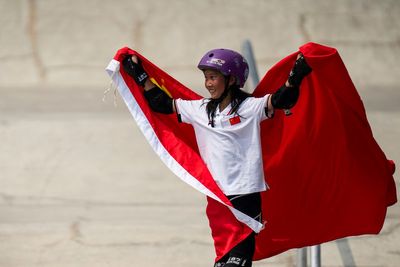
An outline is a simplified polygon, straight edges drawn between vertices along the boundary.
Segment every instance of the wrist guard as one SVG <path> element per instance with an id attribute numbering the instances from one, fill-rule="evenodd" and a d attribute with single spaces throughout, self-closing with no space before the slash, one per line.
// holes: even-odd
<path id="1" fill-rule="evenodd" d="M 272 96 L 271 101 L 272 106 L 276 109 L 289 109 L 293 107 L 297 102 L 299 95 L 299 87 L 287 87 L 286 85 L 282 85 Z"/>
<path id="2" fill-rule="evenodd" d="M 131 56 L 127 56 L 123 61 L 122 64 L 125 71 L 134 79 L 137 84 L 143 87 L 145 83 L 148 78 L 148 75 L 143 68 L 141 63 L 136 63 L 132 60 Z"/>
<path id="3" fill-rule="evenodd" d="M 171 98 L 162 90 L 158 87 L 154 87 L 148 91 L 144 91 L 144 95 L 149 104 L 150 108 L 154 111 L 160 113 L 167 114 L 171 114 L 173 113 L 173 109 L 172 98 Z"/>
<path id="4" fill-rule="evenodd" d="M 302 54 L 296 61 L 289 75 L 288 80 L 289 84 L 294 87 L 299 87 L 303 78 L 309 74 L 312 70 L 305 60 L 304 56 Z"/>

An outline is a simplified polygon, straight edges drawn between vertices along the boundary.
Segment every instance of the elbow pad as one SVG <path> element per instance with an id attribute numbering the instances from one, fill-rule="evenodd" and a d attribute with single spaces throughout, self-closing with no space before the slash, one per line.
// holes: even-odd
<path id="1" fill-rule="evenodd" d="M 172 98 L 169 97 L 164 91 L 157 87 L 155 87 L 147 91 L 144 91 L 144 95 L 149 104 L 150 108 L 154 111 L 160 113 L 167 114 L 171 114 L 173 113 Z"/>
<path id="2" fill-rule="evenodd" d="M 272 96 L 271 101 L 273 107 L 277 109 L 289 109 L 293 107 L 296 104 L 299 97 L 299 87 L 287 87 L 286 85 L 282 85 Z"/>

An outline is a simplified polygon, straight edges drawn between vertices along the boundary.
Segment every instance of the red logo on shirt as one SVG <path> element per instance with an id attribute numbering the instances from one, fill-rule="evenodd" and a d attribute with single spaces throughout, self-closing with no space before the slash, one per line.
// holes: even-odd
<path id="1" fill-rule="evenodd" d="M 230 125 L 234 125 L 240 123 L 241 121 L 239 116 L 234 116 L 236 117 L 233 117 L 229 119 Z"/>

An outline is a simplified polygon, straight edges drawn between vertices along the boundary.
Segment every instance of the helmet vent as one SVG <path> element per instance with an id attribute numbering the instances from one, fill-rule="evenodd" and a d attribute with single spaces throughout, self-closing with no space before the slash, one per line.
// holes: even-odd
<path id="1" fill-rule="evenodd" d="M 214 53 L 210 53 L 209 56 L 209 57 L 213 57 L 214 55 Z"/>

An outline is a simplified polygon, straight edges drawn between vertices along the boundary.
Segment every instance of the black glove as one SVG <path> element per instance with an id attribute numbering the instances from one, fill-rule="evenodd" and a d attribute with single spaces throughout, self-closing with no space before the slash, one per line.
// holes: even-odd
<path id="1" fill-rule="evenodd" d="M 122 64 L 124 68 L 125 71 L 134 79 L 137 84 L 143 87 L 145 83 L 149 76 L 148 75 L 143 68 L 143 67 L 140 61 L 136 63 L 132 60 L 131 56 L 127 56 L 123 61 Z"/>
<path id="2" fill-rule="evenodd" d="M 312 70 L 305 60 L 304 56 L 301 54 L 299 58 L 296 61 L 289 75 L 288 80 L 290 86 L 295 87 L 299 87 L 303 78 L 309 74 Z"/>
<path id="3" fill-rule="evenodd" d="M 289 87 L 285 85 L 281 86 L 272 96 L 271 100 L 273 108 L 280 109 L 289 109 L 293 107 L 297 103 L 299 96 L 299 88 L 302 81 L 304 77 L 308 75 L 312 70 L 310 66 L 306 62 L 303 55 L 301 53 L 300 56 L 296 61 L 289 75 L 288 79 Z"/>

